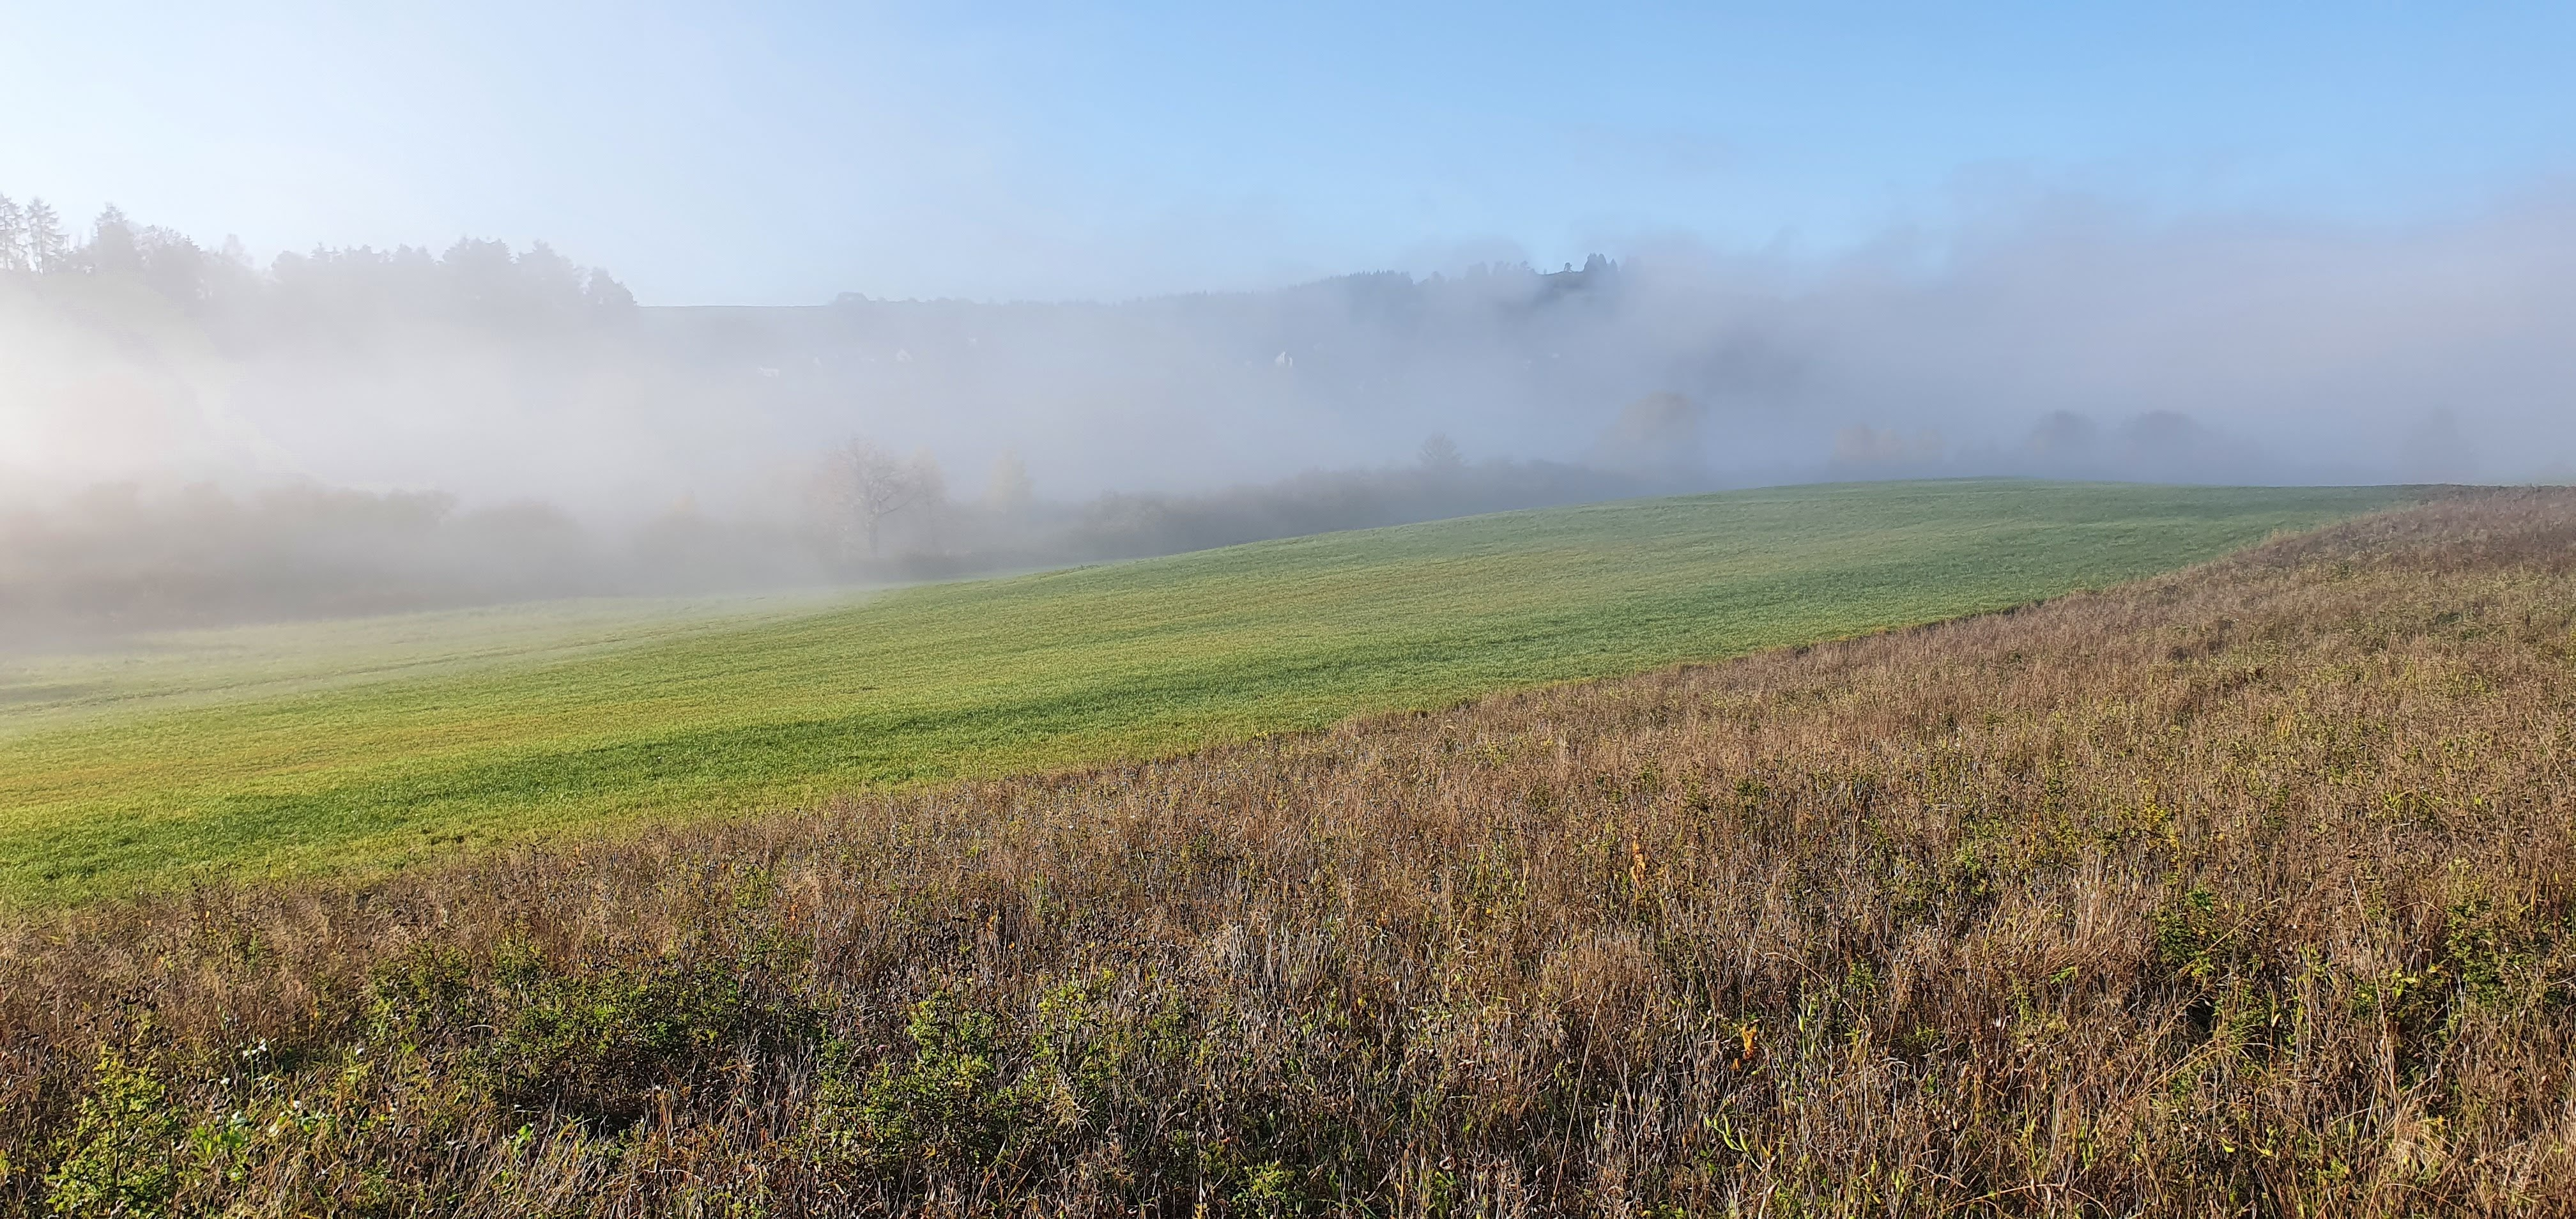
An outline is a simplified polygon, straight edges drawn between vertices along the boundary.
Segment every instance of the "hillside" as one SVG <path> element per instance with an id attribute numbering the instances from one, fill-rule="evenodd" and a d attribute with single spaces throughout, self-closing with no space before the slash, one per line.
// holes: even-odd
<path id="1" fill-rule="evenodd" d="M 53 900 L 177 882 L 199 868 L 275 873 L 395 863 L 569 826 L 783 808 L 846 792 L 1162 755 L 1270 732 L 1320 728 L 1357 713 L 1442 706 L 1490 690 L 1617 674 L 1940 619 L 2163 571 L 2393 500 L 2391 490 L 2185 488 L 1965 481 L 1796 488 L 1526 512 L 1260 544 L 1137 563 L 913 589 L 833 612 L 716 630 L 571 659 L 107 714 L 0 738 L 0 898 Z"/>
<path id="2" fill-rule="evenodd" d="M 308 1213 L 1637 1214 L 2565 1214 L 2576 1208 L 2576 935 L 2576 496 L 2503 492 L 2366 518 L 2184 571 L 2015 612 L 1614 680 L 1500 694 L 1428 716 L 1390 716 L 1143 765 L 847 798 L 801 814 L 483 857 L 363 884 L 225 888 L 23 917 L 0 953 L 0 1207 L 232 1206 Z"/>

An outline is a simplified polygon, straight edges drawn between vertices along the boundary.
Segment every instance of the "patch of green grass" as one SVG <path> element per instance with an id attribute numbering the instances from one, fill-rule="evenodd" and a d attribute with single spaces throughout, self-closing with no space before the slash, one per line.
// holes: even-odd
<path id="1" fill-rule="evenodd" d="M 2265 538 L 2397 502 L 2396 489 L 2247 489 L 1959 481 L 1788 488 L 1525 512 L 1272 542 L 1176 557 L 999 580 L 920 587 L 800 617 L 694 632 L 588 655 L 112 714 L 0 740 L 0 897 L 57 902 L 170 882 L 199 869 L 268 874 L 389 865 L 468 844 L 649 816 L 714 815 L 797 805 L 840 791 L 1058 768 L 1330 724 L 1358 712 L 1434 707 L 1494 689 L 1608 675 L 1956 616 L 2179 567 Z"/>
<path id="2" fill-rule="evenodd" d="M 447 675 L 487 668 L 535 665 L 731 626 L 802 616 L 855 599 L 849 591 L 813 591 L 690 597 L 602 597 L 209 629 L 155 631 L 46 650 L 0 652 L 0 737 L 57 727 L 104 712 L 116 713 L 298 693 L 379 680 Z"/>

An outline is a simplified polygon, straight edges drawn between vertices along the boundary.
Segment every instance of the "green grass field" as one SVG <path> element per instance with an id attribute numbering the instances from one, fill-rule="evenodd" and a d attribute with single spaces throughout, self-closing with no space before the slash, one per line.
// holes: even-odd
<path id="1" fill-rule="evenodd" d="M 2231 489 L 1965 481 L 1791 488 L 1509 514 L 1292 540 L 1045 575 L 921 587 L 844 604 L 642 629 L 611 613 L 602 626 L 541 629 L 499 612 L 483 621 L 511 642 L 478 648 L 472 628 L 436 631 L 438 663 L 404 663 L 382 628 L 341 627 L 357 677 L 333 681 L 327 663 L 249 660 L 201 638 L 222 663 L 161 662 L 147 680 L 23 696 L 17 728 L 0 736 L 0 898 L 66 901 L 179 881 L 208 868 L 249 875 L 379 867 L 524 835 L 653 817 L 718 815 L 795 805 L 839 791 L 1057 768 L 1330 724 L 1355 713 L 1441 705 L 1488 690 L 1613 674 L 1949 617 L 2166 570 L 2403 498 L 2395 489 Z"/>
<path id="2" fill-rule="evenodd" d="M 712 630 L 802 616 L 854 599 L 850 592 L 809 592 L 681 598 L 594 598 L 228 628 L 155 632 L 98 649 L 0 653 L 0 738 L 53 728 L 100 716 L 304 693 L 382 680 L 447 676 L 487 669 L 539 665 Z"/>

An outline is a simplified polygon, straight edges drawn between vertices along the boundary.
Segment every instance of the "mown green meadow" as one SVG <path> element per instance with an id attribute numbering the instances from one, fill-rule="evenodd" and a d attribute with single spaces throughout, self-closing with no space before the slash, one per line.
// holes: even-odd
<path id="1" fill-rule="evenodd" d="M 58 727 L 100 716 L 301 694 L 376 681 L 442 677 L 482 670 L 533 667 L 719 629 L 805 616 L 864 595 L 845 590 L 812 590 L 695 597 L 601 597 L 242 626 L 161 631 L 0 653 L 0 739 Z"/>
<path id="2" fill-rule="evenodd" d="M 474 845 L 646 817 L 720 816 L 802 804 L 842 791 L 1027 772 L 1169 753 L 1269 732 L 1321 728 L 1357 713 L 1435 707 L 1495 689 L 1611 675 L 1953 617 L 2185 566 L 2262 539 L 2400 502 L 2402 489 L 2252 489 L 1958 481 L 1789 488 L 1523 512 L 1267 543 L 1097 568 L 914 588 L 811 612 L 656 633 L 614 647 L 533 649 L 526 661 L 387 672 L 374 680 L 196 691 L 164 672 L 158 697 L 0 736 L 0 898 L 44 904 L 180 882 L 209 871 L 253 876 L 389 866 Z"/>

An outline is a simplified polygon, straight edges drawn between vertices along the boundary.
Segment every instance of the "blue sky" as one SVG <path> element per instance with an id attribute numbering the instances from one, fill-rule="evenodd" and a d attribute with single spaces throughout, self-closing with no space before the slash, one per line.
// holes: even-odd
<path id="1" fill-rule="evenodd" d="M 1068 297 L 1253 286 L 1376 267 L 1431 271 L 1499 255 L 1547 264 L 1675 241 L 1826 256 L 1906 232 L 1938 234 L 2068 195 L 2154 217 L 2249 213 L 2327 224 L 2404 226 L 2563 186 L 2576 170 L 2576 6 L 2394 4 L 1585 5 L 530 5 L 43 5 L 4 0 L 0 46 L 0 193 L 43 195 L 83 218 L 105 201 L 209 240 L 237 233 L 254 249 L 545 237 L 576 259 L 610 266 L 651 303 L 821 301 L 842 290 L 881 296 Z"/>

